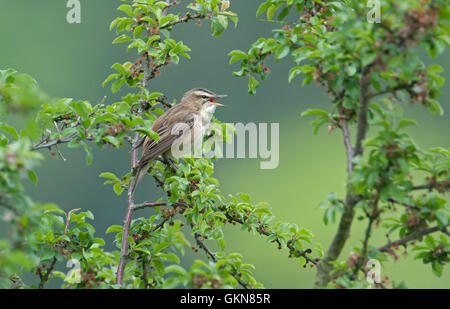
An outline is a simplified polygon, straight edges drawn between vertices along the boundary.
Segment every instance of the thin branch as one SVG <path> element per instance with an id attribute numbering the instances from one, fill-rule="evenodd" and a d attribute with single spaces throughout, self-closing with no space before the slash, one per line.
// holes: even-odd
<path id="1" fill-rule="evenodd" d="M 142 274 L 141 278 L 144 282 L 144 285 L 146 289 L 149 285 L 147 278 L 147 272 L 146 261 L 146 257 L 143 257 L 142 260 Z"/>
<path id="2" fill-rule="evenodd" d="M 293 243 L 295 240 L 296 239 L 292 239 L 287 242 L 287 246 L 290 250 L 291 253 L 297 254 L 301 256 L 306 259 L 306 263 L 305 266 L 308 263 L 310 263 L 314 265 L 317 265 L 317 261 L 310 258 L 307 254 L 309 254 L 313 251 L 311 249 L 301 250 L 296 249 L 293 245 Z"/>
<path id="3" fill-rule="evenodd" d="M 167 205 L 167 203 L 165 202 L 151 202 L 153 203 L 144 202 L 146 203 L 136 204 L 132 207 L 133 211 L 140 209 L 156 207 L 161 206 Z"/>
<path id="4" fill-rule="evenodd" d="M 385 94 L 391 93 L 395 95 L 397 91 L 406 90 L 407 90 L 409 93 L 414 85 L 414 83 L 412 84 L 403 84 L 393 87 L 388 87 L 378 92 L 369 94 L 368 97 L 369 99 Z"/>
<path id="5" fill-rule="evenodd" d="M 64 234 L 65 235 L 67 234 L 70 221 L 70 219 L 71 215 L 77 211 L 81 210 L 81 208 L 78 208 L 70 210 L 66 216 L 66 221 L 65 225 Z"/>
<path id="6" fill-rule="evenodd" d="M 1 206 L 9 210 L 15 214 L 16 215 L 20 214 L 19 213 L 18 210 L 11 205 L 5 201 L 4 197 L 0 196 L 0 206 Z"/>
<path id="7" fill-rule="evenodd" d="M 349 175 L 352 173 L 353 167 L 352 158 L 353 160 L 353 149 L 349 132 L 348 128 L 348 124 L 346 120 L 344 119 L 340 121 L 340 126 L 342 130 L 344 139 L 344 144 L 346 149 L 347 159 L 347 171 Z"/>
<path id="8" fill-rule="evenodd" d="M 203 242 L 202 236 L 198 233 L 195 233 L 194 235 L 197 245 L 215 262 L 217 262 L 217 259 L 214 253 L 209 250 Z M 193 228 L 193 224 L 191 224 L 191 228 Z"/>
<path id="9" fill-rule="evenodd" d="M 169 220 L 170 217 L 165 217 L 160 223 L 153 228 L 151 232 L 154 232 L 163 227 L 165 223 Z"/>
<path id="10" fill-rule="evenodd" d="M 75 139 L 75 138 L 77 135 L 76 134 L 64 139 L 59 139 L 52 141 L 51 141 L 44 143 L 41 142 L 32 147 L 31 150 L 35 151 L 36 150 L 47 148 L 49 149 L 60 144 L 63 144 L 68 143 Z M 90 137 L 86 137 L 86 140 L 91 141 L 95 140 L 94 139 Z"/>
<path id="11" fill-rule="evenodd" d="M 204 243 L 201 235 L 197 233 L 194 234 L 194 235 L 197 245 L 216 263 L 217 259 L 214 253 L 209 250 L 208 248 Z M 249 286 L 240 280 L 239 276 L 238 276 L 237 272 L 235 272 L 229 271 L 230 275 L 232 275 L 237 281 L 244 289 L 249 289 Z M 191 228 L 193 228 L 193 224 L 191 224 Z M 225 268 L 225 265 L 221 266 Z"/>
<path id="12" fill-rule="evenodd" d="M 186 13 L 186 15 L 176 20 L 170 22 L 159 28 L 161 29 L 165 29 L 181 23 L 185 23 L 191 20 L 198 19 L 202 19 L 213 16 L 213 14 L 199 14 L 199 13 L 192 15 L 190 13 Z"/>
<path id="13" fill-rule="evenodd" d="M 389 202 L 401 205 L 415 210 L 420 210 L 419 207 L 414 205 L 403 202 L 400 202 L 392 198 L 388 198 L 388 200 Z"/>
<path id="14" fill-rule="evenodd" d="M 436 189 L 444 191 L 450 189 L 450 181 L 443 181 L 445 182 L 437 183 L 432 183 L 414 186 L 409 190 L 411 191 L 422 190 L 426 189 L 430 190 L 432 189 Z"/>
<path id="15" fill-rule="evenodd" d="M 295 249 L 292 244 L 295 239 L 292 239 L 287 242 L 287 246 L 291 253 L 296 253 L 301 256 L 305 258 L 306 261 L 311 263 L 317 266 L 317 262 L 309 257 L 308 254 L 310 254 L 312 250 L 308 249 L 302 251 Z M 235 222 L 244 225 L 246 220 L 246 218 L 243 220 L 239 218 L 233 216 L 228 213 L 225 213 L 225 215 L 230 222 Z M 256 230 L 260 235 L 269 236 L 273 235 L 274 234 L 264 229 L 264 228 L 261 224 Z M 282 248 L 281 242 L 277 239 L 275 239 L 275 241 L 278 245 L 279 248 Z"/>
<path id="16" fill-rule="evenodd" d="M 358 262 L 355 266 L 353 271 L 352 278 L 353 279 L 355 278 L 358 272 L 364 264 L 367 253 L 369 240 L 370 239 L 372 230 L 373 224 L 378 217 L 379 213 L 377 209 L 378 203 L 378 195 L 377 197 L 373 204 L 372 214 L 367 214 L 369 221 L 366 230 L 362 249 L 361 256 Z"/>
<path id="17" fill-rule="evenodd" d="M 446 228 L 450 225 L 447 225 L 443 228 L 442 228 L 438 226 L 433 227 L 416 231 L 398 240 L 393 242 L 389 242 L 385 245 L 378 248 L 378 251 L 382 252 L 386 252 L 387 251 L 392 247 L 396 247 L 407 244 L 410 241 L 415 240 L 432 233 L 439 231 L 446 233 Z"/>
<path id="18" fill-rule="evenodd" d="M 368 125 L 367 120 L 369 99 L 368 95 L 370 84 L 370 77 L 369 70 L 366 66 L 363 70 L 361 79 L 360 84 L 360 103 L 358 116 L 357 133 L 355 149 L 354 155 L 357 156 L 362 155 L 363 151 L 362 144 L 366 136 L 367 129 Z"/>
<path id="19" fill-rule="evenodd" d="M 52 148 L 52 147 L 57 145 L 60 144 L 68 143 L 68 142 L 72 141 L 75 136 L 71 136 L 71 137 L 64 139 L 59 139 L 45 143 L 40 143 L 31 148 L 33 149 L 31 150 L 37 150 L 45 148 Z"/>
<path id="20" fill-rule="evenodd" d="M 57 260 L 56 257 L 53 257 L 52 261 L 49 267 L 45 273 L 43 274 L 42 275 L 42 271 L 39 267 L 37 272 L 40 278 L 40 282 L 38 286 L 39 289 L 43 289 L 46 282 L 48 282 L 50 274 L 51 274 L 53 270 Z M 39 266 L 43 268 L 43 265 Z"/>

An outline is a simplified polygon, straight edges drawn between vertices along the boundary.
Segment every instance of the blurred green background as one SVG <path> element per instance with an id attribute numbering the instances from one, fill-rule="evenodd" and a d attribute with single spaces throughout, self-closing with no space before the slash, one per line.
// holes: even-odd
<path id="1" fill-rule="evenodd" d="M 260 170 L 258 159 L 222 159 L 216 162 L 215 176 L 220 180 L 222 191 L 226 193 L 247 192 L 255 202 L 266 201 L 271 205 L 277 220 L 292 222 L 311 230 L 325 249 L 330 242 L 338 225 L 323 226 L 322 218 L 323 212 L 316 206 L 327 198 L 327 194 L 334 191 L 343 197 L 346 175 L 345 153 L 340 132 L 329 133 L 324 129 L 314 136 L 310 123 L 311 119 L 299 117 L 306 108 L 330 108 L 330 101 L 321 89 L 314 85 L 301 88 L 300 79 L 287 83 L 287 74 L 292 62 L 286 58 L 277 64 L 270 60 L 271 75 L 260 86 L 255 97 L 247 94 L 246 79 L 233 77 L 232 72 L 237 66 L 229 66 L 227 53 L 234 49 L 246 50 L 257 38 L 270 36 L 272 24 L 260 21 L 254 16 L 260 0 L 233 0 L 230 9 L 239 14 L 240 20 L 237 28 L 230 28 L 217 38 L 211 36 L 210 25 L 206 20 L 200 27 L 194 23 L 184 24 L 174 30 L 175 39 L 184 41 L 191 49 L 192 60 L 182 60 L 179 65 L 169 65 L 156 80 L 150 82 L 150 90 L 164 92 L 170 100 L 180 98 L 185 91 L 194 87 L 204 87 L 218 93 L 226 93 L 230 96 L 221 102 L 227 105 L 215 114 L 222 122 L 276 122 L 280 123 L 280 160 L 278 168 L 271 170 Z M 115 62 L 133 61 L 136 57 L 133 52 L 126 53 L 124 45 L 111 45 L 115 35 L 109 31 L 109 23 L 120 14 L 116 9 L 121 3 L 117 0 L 81 0 L 82 14 L 81 24 L 67 24 L 66 19 L 66 1 L 42 0 L 0 0 L 0 30 L 2 41 L 0 52 L 0 69 L 12 68 L 35 77 L 44 91 L 54 97 L 71 97 L 98 103 L 106 95 L 106 104 L 120 100 L 120 94 L 113 96 L 109 88 L 102 88 L 101 83 L 112 71 L 109 67 Z M 125 196 L 117 197 L 110 186 L 102 186 L 103 180 L 98 177 L 101 172 L 111 171 L 121 176 L 129 171 L 129 155 L 126 149 L 115 151 L 108 149 L 96 151 L 94 162 L 89 168 L 85 166 L 84 150 L 80 149 L 71 150 L 61 147 L 67 162 L 48 156 L 38 170 L 39 182 L 37 187 L 27 184 L 30 193 L 36 201 L 57 203 L 66 211 L 75 208 L 90 209 L 95 215 L 94 225 L 100 238 L 104 236 L 111 250 L 113 237 L 103 233 L 109 225 L 122 223 L 126 205 Z M 316 269 L 303 269 L 296 261 L 287 258 L 287 252 L 278 250 L 258 235 L 253 235 L 236 227 L 226 227 L 227 252 L 241 252 L 244 256 L 244 260 L 256 266 L 255 277 L 268 288 L 312 288 Z M 450 288 L 450 277 L 445 269 L 442 278 L 434 277 L 429 266 L 413 260 L 411 255 L 382 266 L 382 275 L 387 275 L 396 282 L 405 281 L 410 288 Z M 450 117 L 431 115 L 423 107 L 407 105 L 406 115 L 417 119 L 419 125 L 408 130 L 421 147 L 450 146 Z M 137 201 L 155 200 L 162 195 L 148 176 L 137 190 Z M 346 258 L 353 246 L 359 244 L 362 238 L 364 225 L 358 222 L 353 225 L 350 239 L 341 258 Z M 203 253 L 188 252 L 183 264 L 188 267 L 194 258 L 206 259 Z M 434 60 L 448 69 L 445 74 L 448 80 L 450 60 L 447 53 Z M 375 230 L 373 244 L 383 245 L 386 240 L 381 230 Z M 440 100 L 446 110 L 450 89 L 447 84 Z M 135 217 L 150 215 L 151 211 L 140 211 Z"/>

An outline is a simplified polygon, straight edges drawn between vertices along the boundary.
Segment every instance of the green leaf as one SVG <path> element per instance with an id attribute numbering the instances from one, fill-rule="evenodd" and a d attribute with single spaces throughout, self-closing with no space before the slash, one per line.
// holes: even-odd
<path id="1" fill-rule="evenodd" d="M 121 183 L 119 182 L 117 182 L 113 187 L 113 189 L 116 194 L 116 195 L 120 196 L 124 190 L 124 188 L 123 188 Z"/>
<path id="2" fill-rule="evenodd" d="M 105 233 L 106 234 L 108 234 L 114 232 L 121 232 L 123 231 L 123 227 L 118 225 L 113 225 L 109 226 Z"/>
<path id="3" fill-rule="evenodd" d="M 0 123 L 0 130 L 2 130 L 8 133 L 16 140 L 18 140 L 19 137 L 17 132 L 15 128 L 4 123 Z"/>
<path id="4" fill-rule="evenodd" d="M 242 59 L 247 59 L 248 57 L 248 55 L 244 52 L 240 50 L 233 50 L 227 55 L 232 56 L 230 59 L 229 64 L 231 64 Z"/>
<path id="5" fill-rule="evenodd" d="M 275 54 L 275 58 L 278 59 L 278 60 L 283 58 L 289 54 L 290 49 L 289 45 L 280 45 L 276 50 Z"/>
<path id="6" fill-rule="evenodd" d="M 153 259 L 153 264 L 155 268 L 160 276 L 163 276 L 165 271 L 163 262 L 161 260 L 157 259 L 155 259 L 154 261 Z"/>
<path id="7" fill-rule="evenodd" d="M 79 101 L 77 102 L 72 102 L 71 105 L 74 111 L 83 118 L 85 118 L 88 116 L 89 112 L 89 106 L 87 102 L 83 101 Z"/>
<path id="8" fill-rule="evenodd" d="M 166 259 L 171 262 L 178 264 L 180 264 L 180 260 L 176 254 L 172 253 L 158 253 L 157 256 L 161 256 L 159 257 Z"/>
<path id="9" fill-rule="evenodd" d="M 281 1 L 280 3 L 274 4 L 270 6 L 267 10 L 267 19 L 270 20 L 271 20 L 273 16 L 278 9 L 283 3 Z"/>
<path id="10" fill-rule="evenodd" d="M 50 260 L 55 256 L 55 252 L 50 249 L 46 247 L 43 247 L 40 254 L 40 260 L 41 262 Z"/>
<path id="11" fill-rule="evenodd" d="M 301 116 L 304 117 L 302 116 L 318 115 L 323 116 L 328 118 L 329 115 L 328 114 L 326 111 L 319 109 L 308 109 L 302 113 Z"/>
<path id="12" fill-rule="evenodd" d="M 46 213 L 52 212 L 57 213 L 64 215 L 66 215 L 66 213 L 62 210 L 61 210 L 59 206 L 53 203 L 47 203 L 43 205 L 42 204 L 41 209 Z"/>
<path id="13" fill-rule="evenodd" d="M 277 17 L 277 20 L 282 21 L 289 13 L 290 7 L 288 6 L 286 7 L 281 11 Z"/>
<path id="14" fill-rule="evenodd" d="M 438 221 L 440 227 L 446 227 L 448 224 L 448 215 L 444 213 L 438 212 L 436 212 L 434 213 Z"/>
<path id="15" fill-rule="evenodd" d="M 111 144 L 117 148 L 119 148 L 121 144 L 120 141 L 120 140 L 113 136 L 108 135 L 108 136 L 103 137 L 103 141 L 104 140 Z"/>
<path id="16" fill-rule="evenodd" d="M 269 0 L 265 2 L 261 3 L 257 10 L 256 15 L 257 16 L 258 16 L 264 12 L 267 11 L 268 8 L 272 5 L 270 0 Z"/>
<path id="17" fill-rule="evenodd" d="M 412 125 L 416 125 L 418 123 L 415 120 L 411 119 L 402 119 L 399 123 L 397 127 L 397 129 L 400 129 L 406 126 Z"/>
<path id="18" fill-rule="evenodd" d="M 120 43 L 132 41 L 132 38 L 127 35 L 123 34 L 119 36 L 111 43 L 114 44 L 120 44 Z"/>
<path id="19" fill-rule="evenodd" d="M 124 4 L 120 6 L 119 6 L 117 10 L 119 10 L 125 13 L 129 16 L 132 17 L 133 15 L 133 10 L 131 6 L 129 5 Z"/>
<path id="20" fill-rule="evenodd" d="M 37 185 L 38 181 L 38 178 L 36 174 L 33 170 L 29 170 L 27 171 L 28 177 L 33 184 L 36 185 Z"/>
<path id="21" fill-rule="evenodd" d="M 226 245 L 226 243 L 224 239 L 221 238 L 217 240 L 218 245 L 221 250 L 223 251 Z"/>
<path id="22" fill-rule="evenodd" d="M 255 94 L 256 92 L 256 88 L 258 87 L 259 83 L 252 75 L 249 79 L 248 86 L 248 92 L 251 94 Z"/>
<path id="23" fill-rule="evenodd" d="M 132 131 L 142 133 L 145 135 L 156 141 L 159 141 L 160 139 L 159 135 L 154 131 L 150 129 L 139 128 Z"/>
<path id="24" fill-rule="evenodd" d="M 110 179 L 119 180 L 117 176 L 112 173 L 108 172 L 103 172 L 105 173 L 101 173 L 99 176 L 99 177 L 106 178 Z"/>

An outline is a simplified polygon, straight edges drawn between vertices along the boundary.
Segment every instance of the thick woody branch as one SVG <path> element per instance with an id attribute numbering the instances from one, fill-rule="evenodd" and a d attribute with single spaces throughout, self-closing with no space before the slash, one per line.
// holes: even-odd
<path id="1" fill-rule="evenodd" d="M 133 190 L 136 179 L 137 173 L 137 149 L 133 149 L 131 153 L 131 166 L 130 179 L 127 194 L 127 203 L 128 205 L 123 227 L 122 240 L 122 244 L 121 248 L 120 259 L 117 272 L 117 278 L 116 283 L 122 286 L 123 282 L 123 278 L 126 261 L 128 250 L 128 239 L 131 222 L 134 209 L 134 194 Z M 134 140 L 135 143 L 139 138 L 139 133 L 136 133 Z"/>
<path id="2" fill-rule="evenodd" d="M 337 231 L 323 259 L 318 263 L 315 287 L 318 288 L 326 285 L 330 279 L 330 273 L 333 268 L 331 262 L 336 260 L 342 251 L 349 236 L 355 213 L 354 208 L 361 198 L 359 196 L 352 193 L 350 187 L 348 187 L 344 206 L 344 211 L 341 217 Z M 366 136 L 368 124 L 367 119 L 368 115 L 368 111 L 370 80 L 370 75 L 369 68 L 365 67 L 362 71 L 362 75 L 360 83 L 360 98 L 357 122 L 357 130 L 356 141 L 354 149 L 353 157 L 363 155 L 363 149 L 362 144 Z"/>
<path id="3" fill-rule="evenodd" d="M 341 120 L 340 126 L 342 130 L 344 139 L 344 143 L 346 151 L 347 157 L 347 170 L 348 174 L 351 174 L 353 167 L 352 158 L 353 160 L 353 150 L 354 152 L 352 145 L 348 128 L 348 125 L 346 120 Z"/>

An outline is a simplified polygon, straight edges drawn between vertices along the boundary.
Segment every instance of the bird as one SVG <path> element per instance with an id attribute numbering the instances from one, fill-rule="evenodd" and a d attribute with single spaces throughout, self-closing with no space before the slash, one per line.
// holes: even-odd
<path id="1" fill-rule="evenodd" d="M 186 92 L 183 96 L 179 104 L 172 107 L 154 121 L 151 129 L 158 134 L 159 139 L 155 140 L 146 136 L 136 148 L 143 146 L 142 154 L 137 166 L 136 178 L 131 188 L 133 193 L 138 183 L 147 172 L 153 159 L 161 155 L 165 157 L 171 153 L 173 143 L 182 144 L 186 142 L 192 145 L 197 145 L 202 142 L 203 138 L 207 132 L 210 122 L 217 106 L 225 106 L 214 101 L 227 96 L 228 95 L 218 95 L 204 88 L 195 88 Z M 188 133 L 182 130 L 189 129 Z M 190 137 L 190 141 L 185 139 Z"/>

